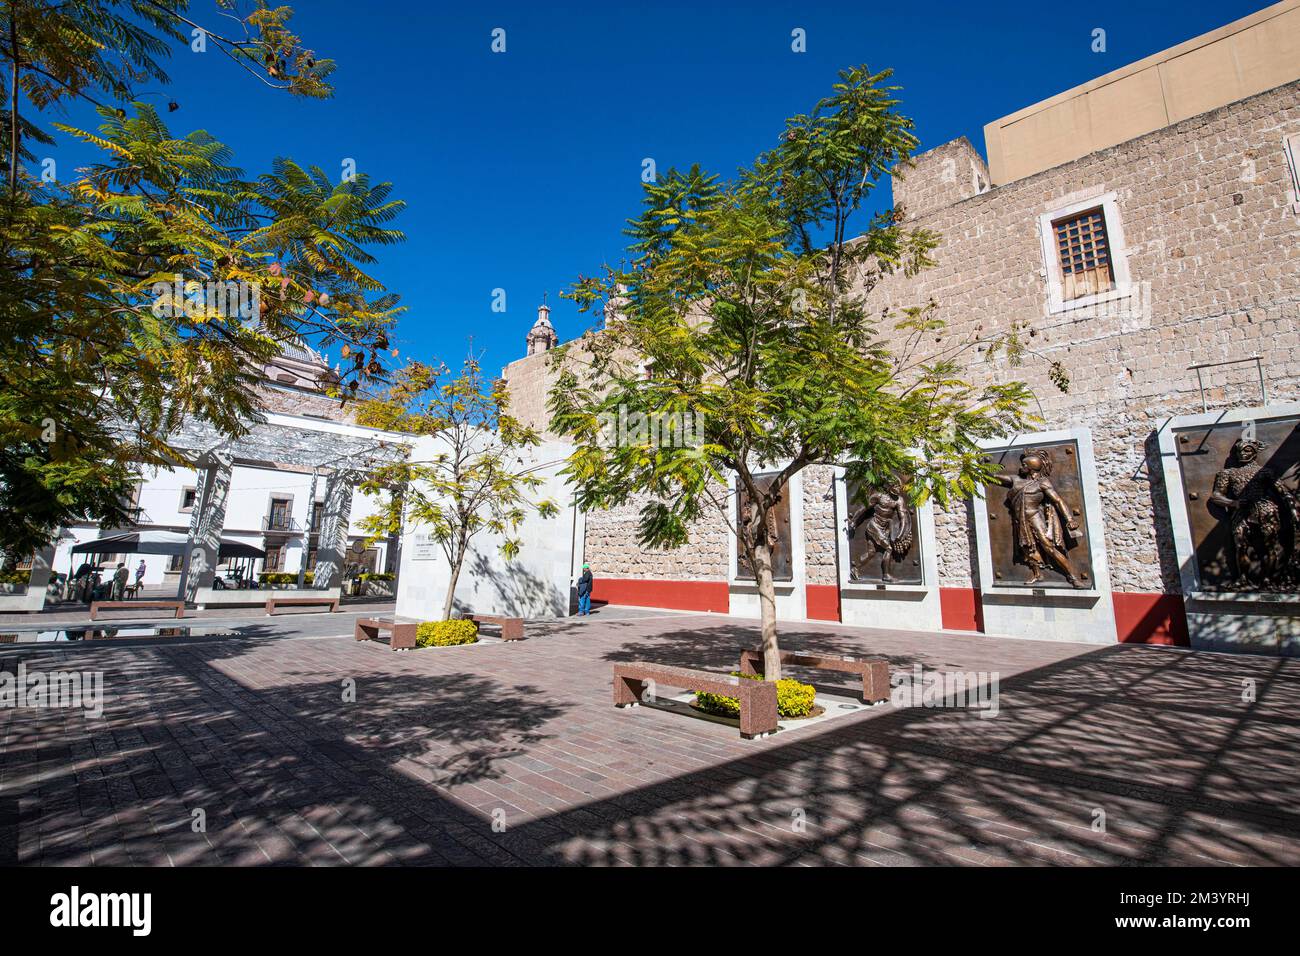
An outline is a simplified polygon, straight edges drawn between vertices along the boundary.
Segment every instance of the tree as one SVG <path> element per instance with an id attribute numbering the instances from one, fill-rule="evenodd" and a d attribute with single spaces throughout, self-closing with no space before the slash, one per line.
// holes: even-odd
<path id="1" fill-rule="evenodd" d="M 691 525 L 712 509 L 723 516 L 753 570 L 759 592 L 765 677 L 781 677 L 769 517 L 797 474 L 811 465 L 844 465 L 847 478 L 873 487 L 901 477 L 914 502 L 971 495 L 988 474 L 978 441 L 1015 430 L 1026 421 L 1027 387 L 1016 381 L 977 386 L 966 379 L 966 362 L 979 352 L 1020 354 L 1014 337 L 952 341 L 933 352 L 929 344 L 946 336 L 936 302 L 885 312 L 868 310 L 866 299 L 882 277 L 895 273 L 909 276 L 930 265 L 938 235 L 902 225 L 901 210 L 889 208 L 870 216 L 861 235 L 851 236 L 848 222 L 885 177 L 904 174 L 917 141 L 884 73 L 858 67 L 842 72 L 831 93 L 811 113 L 790 118 L 777 145 L 726 184 L 694 167 L 645 185 L 643 213 L 630 224 L 632 266 L 577 281 L 568 293 L 584 311 L 613 303 L 603 330 L 557 352 L 558 372 L 550 393 L 551 429 L 576 443 L 565 472 L 575 484 L 580 508 L 604 508 L 641 500 L 639 531 L 642 547 L 673 548 L 688 543 Z M 698 442 L 654 441 L 654 433 L 614 435 L 608 425 L 620 414 L 670 422 L 691 414 L 700 433 Z"/>
<path id="2" fill-rule="evenodd" d="M 393 385 L 381 396 L 362 403 L 357 416 L 360 424 L 434 438 L 440 450 L 427 460 L 407 460 L 375 468 L 360 485 L 364 493 L 381 500 L 380 510 L 362 521 L 364 529 L 376 539 L 400 533 L 404 518 L 429 529 L 448 561 L 450 577 L 441 619 L 450 619 L 459 577 L 473 538 L 485 531 L 504 537 L 499 549 L 505 559 L 512 560 L 520 553 L 520 541 L 513 536 L 531 511 L 548 518 L 558 514 L 558 506 L 549 499 L 531 499 L 544 480 L 524 460 L 525 452 L 541 443 L 537 431 L 520 423 L 508 413 L 508 394 L 504 381 L 486 382 L 478 360 L 470 356 L 455 376 L 447 366 L 410 362 L 395 375 Z"/>
<path id="3" fill-rule="evenodd" d="M 363 173 L 335 183 L 322 171 L 279 158 L 268 173 L 249 178 L 233 164 L 231 150 L 203 130 L 175 136 L 153 105 L 132 101 L 136 82 L 167 82 L 160 61 L 173 42 L 209 42 L 266 84 L 299 96 L 326 97 L 333 64 L 305 48 L 287 26 L 292 10 L 258 3 L 239 23 L 237 38 L 198 29 L 183 0 L 8 0 L 0 14 L 0 83 L 8 108 L 0 112 L 4 182 L 0 229 L 0 432 L 0 501 L 14 505 L 0 522 L 0 551 L 27 554 L 49 542 L 59 526 L 90 518 L 111 526 L 126 521 L 125 502 L 139 465 L 175 466 L 186 459 L 167 439 L 189 417 L 201 418 L 227 439 L 243 434 L 260 409 L 258 370 L 288 342 L 309 337 L 316 345 L 345 344 L 352 361 L 338 393 L 346 398 L 368 379 L 380 378 L 398 302 L 369 272 L 372 248 L 404 239 L 390 224 L 404 205 Z M 65 181 L 29 173 L 21 164 L 34 158 L 28 143 L 50 143 L 55 129 L 95 146 L 105 157 Z M 96 103 L 101 124 L 95 133 L 34 119 L 75 99 Z"/>

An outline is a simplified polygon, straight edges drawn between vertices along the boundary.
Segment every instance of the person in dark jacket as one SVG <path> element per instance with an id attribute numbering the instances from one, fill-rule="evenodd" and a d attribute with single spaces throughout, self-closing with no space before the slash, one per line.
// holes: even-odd
<path id="1" fill-rule="evenodd" d="M 593 578 L 589 564 L 584 563 L 582 572 L 577 582 L 577 589 L 579 609 L 578 614 L 584 616 L 591 614 L 591 596 L 593 584 Z"/>

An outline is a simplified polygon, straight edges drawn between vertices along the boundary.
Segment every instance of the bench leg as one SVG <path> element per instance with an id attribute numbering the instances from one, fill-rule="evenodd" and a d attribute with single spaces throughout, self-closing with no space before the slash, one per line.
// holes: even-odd
<path id="1" fill-rule="evenodd" d="M 502 641 L 520 641 L 524 640 L 524 627 L 522 621 L 507 621 L 501 625 Z"/>
<path id="2" fill-rule="evenodd" d="M 872 661 L 863 675 L 863 702 L 869 704 L 879 703 L 890 699 L 889 674 L 887 662 L 882 661 Z"/>
<path id="3" fill-rule="evenodd" d="M 750 698 L 748 703 L 741 701 L 740 730 L 742 737 L 749 739 L 775 732 L 778 728 L 777 690 L 774 683 L 770 685 L 770 694 L 756 695 Z"/>
<path id="4" fill-rule="evenodd" d="M 395 626 L 391 632 L 390 646 L 392 650 L 404 650 L 416 648 L 417 626 L 411 625 L 409 626 Z"/>
<path id="5" fill-rule="evenodd" d="M 635 705 L 639 703 L 644 689 L 644 682 L 636 679 L 614 675 L 613 687 L 614 705 L 621 708 Z"/>
<path id="6" fill-rule="evenodd" d="M 758 665 L 762 657 L 756 657 L 744 651 L 741 652 L 740 663 L 739 669 L 740 673 L 748 675 L 756 675 L 760 673 Z"/>

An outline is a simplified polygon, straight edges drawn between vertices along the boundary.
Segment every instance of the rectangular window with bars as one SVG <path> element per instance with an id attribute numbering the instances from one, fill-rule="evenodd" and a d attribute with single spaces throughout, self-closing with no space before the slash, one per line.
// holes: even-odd
<path id="1" fill-rule="evenodd" d="M 1098 207 L 1052 222 L 1058 258 L 1062 276 L 1062 299 L 1066 301 L 1109 291 L 1115 288 L 1115 282 L 1111 254 L 1103 209 Z"/>

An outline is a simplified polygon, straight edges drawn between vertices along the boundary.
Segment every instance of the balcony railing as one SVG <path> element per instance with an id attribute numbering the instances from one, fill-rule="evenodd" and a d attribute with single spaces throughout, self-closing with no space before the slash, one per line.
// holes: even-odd
<path id="1" fill-rule="evenodd" d="M 262 530 L 268 532 L 275 532 L 288 533 L 301 531 L 301 524 L 292 516 L 276 514 L 264 516 L 262 524 Z"/>

